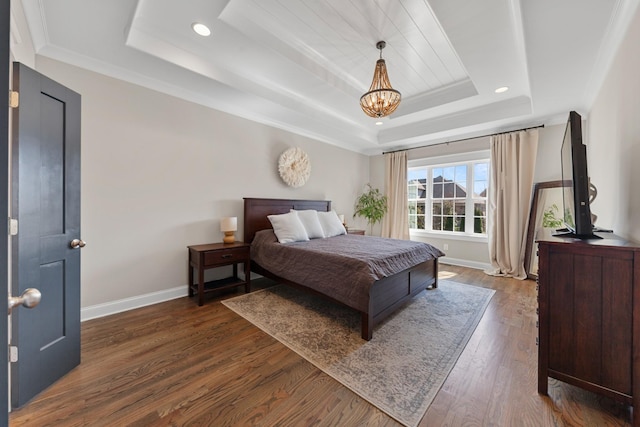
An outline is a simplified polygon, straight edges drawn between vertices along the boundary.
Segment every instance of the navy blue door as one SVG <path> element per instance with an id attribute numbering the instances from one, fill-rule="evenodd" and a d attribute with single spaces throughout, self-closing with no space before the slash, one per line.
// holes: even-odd
<path id="1" fill-rule="evenodd" d="M 0 102 L 0 212 L 8 212 L 8 163 L 9 143 L 8 138 L 9 108 L 7 102 Z M 10 23 L 10 0 L 0 0 L 0 93 L 7 94 L 9 90 L 9 74 L 10 58 L 9 45 Z M 0 368 L 0 426 L 8 426 L 8 369 Z M 7 290 L 8 258 L 7 245 L 0 245 L 0 287 Z M 0 342 L 8 343 L 8 327 L 7 304 L 0 304 L 4 308 L 0 308 Z M 0 367 L 7 367 L 8 359 L 8 351 L 0 351 Z"/>
<path id="2" fill-rule="evenodd" d="M 18 362 L 11 365 L 11 402 L 14 407 L 21 406 L 80 363 L 80 244 L 73 248 L 71 242 L 80 238 L 80 95 L 27 67 L 19 63 L 13 63 L 13 90 L 20 93 L 20 106 L 12 111 L 11 192 L 11 215 L 18 220 L 18 234 L 12 237 L 12 295 L 20 295 L 28 288 L 38 288 L 42 295 L 41 304 L 29 310 L 22 308 L 14 309 L 12 315 L 11 345 L 18 347 Z"/>

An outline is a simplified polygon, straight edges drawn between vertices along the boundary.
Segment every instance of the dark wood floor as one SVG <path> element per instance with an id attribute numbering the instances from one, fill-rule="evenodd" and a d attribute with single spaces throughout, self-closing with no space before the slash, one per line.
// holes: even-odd
<path id="1" fill-rule="evenodd" d="M 218 426 L 254 425 L 267 426 L 398 426 L 396 422 L 220 303 L 228 295 L 211 298 L 202 308 L 187 297 L 87 322 L 82 324 L 82 364 L 27 405 L 10 415 L 10 425 L 47 426 L 181 426 L 185 425 Z M 535 282 L 487 276 L 479 270 L 441 265 L 441 277 L 490 288 L 497 291 L 470 341 L 419 426 L 630 426 L 630 407 L 556 381 L 550 382 L 550 397 L 537 395 L 536 299 Z"/>

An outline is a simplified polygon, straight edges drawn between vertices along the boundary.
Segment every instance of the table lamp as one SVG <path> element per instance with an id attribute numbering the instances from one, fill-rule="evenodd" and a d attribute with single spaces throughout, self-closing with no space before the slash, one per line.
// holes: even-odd
<path id="1" fill-rule="evenodd" d="M 225 217 L 221 219 L 220 226 L 220 231 L 224 232 L 225 238 L 224 236 L 223 241 L 225 244 L 234 243 L 235 239 L 234 233 L 237 229 L 237 217 Z"/>

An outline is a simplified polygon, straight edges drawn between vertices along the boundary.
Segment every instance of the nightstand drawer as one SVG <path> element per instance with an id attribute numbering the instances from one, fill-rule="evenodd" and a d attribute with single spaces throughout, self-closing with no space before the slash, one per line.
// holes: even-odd
<path id="1" fill-rule="evenodd" d="M 237 241 L 233 243 L 215 243 L 195 245 L 188 246 L 189 254 L 188 295 L 191 297 L 197 294 L 198 298 L 198 305 L 202 306 L 204 302 L 204 294 L 221 290 L 234 288 L 238 286 L 244 286 L 246 293 L 250 292 L 250 283 L 251 279 L 250 264 L 250 245 L 246 243 Z M 205 284 L 205 270 L 222 266 L 233 265 L 233 272 L 232 276 L 207 282 Z M 244 263 L 244 277 L 240 278 L 238 275 L 238 263 Z M 197 283 L 194 279 L 194 275 L 197 271 Z"/>
<path id="2" fill-rule="evenodd" d="M 249 257 L 249 247 L 244 248 L 239 248 L 227 249 L 219 251 L 209 251 L 204 254 L 204 267 L 207 267 L 217 265 L 224 265 L 236 262 L 242 262 L 246 261 Z"/>

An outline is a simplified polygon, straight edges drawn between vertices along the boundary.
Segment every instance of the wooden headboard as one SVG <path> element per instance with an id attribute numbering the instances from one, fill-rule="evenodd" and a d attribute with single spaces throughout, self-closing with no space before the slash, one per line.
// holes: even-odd
<path id="1" fill-rule="evenodd" d="M 313 209 L 319 211 L 331 211 L 331 201 L 311 200 L 279 199 L 244 198 L 244 234 L 243 241 L 247 243 L 251 243 L 256 232 L 262 230 L 272 228 L 271 224 L 266 215 L 289 213 L 290 209 L 303 210 Z"/>

